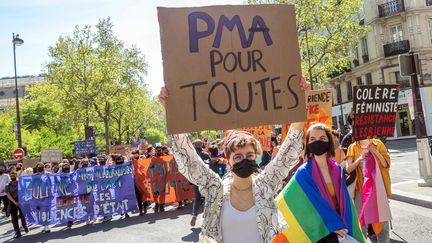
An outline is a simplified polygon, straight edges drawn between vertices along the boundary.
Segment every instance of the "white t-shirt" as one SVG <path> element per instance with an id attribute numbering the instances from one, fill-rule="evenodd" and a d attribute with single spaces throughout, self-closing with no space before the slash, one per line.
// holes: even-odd
<path id="1" fill-rule="evenodd" d="M 246 211 L 240 211 L 234 208 L 231 204 L 230 200 L 225 200 L 222 210 L 222 225 L 223 243 L 261 243 L 261 238 L 258 230 L 256 209 L 255 206 Z"/>
<path id="2" fill-rule="evenodd" d="M 1 175 L 0 176 L 0 196 L 6 196 L 5 189 L 5 187 L 9 184 L 11 180 L 10 181 L 10 176 L 7 174 L 3 174 Z"/>

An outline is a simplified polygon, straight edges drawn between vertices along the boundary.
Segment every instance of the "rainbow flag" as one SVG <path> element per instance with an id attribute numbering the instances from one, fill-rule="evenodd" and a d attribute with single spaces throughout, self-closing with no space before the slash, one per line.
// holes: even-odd
<path id="1" fill-rule="evenodd" d="M 374 230 L 375 234 L 379 235 L 381 232 L 386 221 L 390 221 L 392 218 L 387 196 L 382 176 L 379 167 L 375 158 L 370 151 L 368 157 L 365 163 L 364 167 L 364 181 L 362 189 L 362 209 L 359 215 L 361 225 L 367 225 L 371 224 Z"/>
<path id="2" fill-rule="evenodd" d="M 280 194 L 276 197 L 276 203 L 288 225 L 288 227 L 282 234 L 291 242 L 301 243 L 305 242 L 316 242 L 336 230 L 344 229 L 348 229 L 348 234 L 360 242 L 366 242 L 361 231 L 356 211 L 352 200 L 349 195 L 347 188 L 344 182 L 343 174 L 341 168 L 332 161 L 328 163 L 329 169 L 338 199 L 339 203 L 339 212 L 342 212 L 343 217 L 336 211 L 334 206 L 322 196 L 322 188 L 317 181 L 317 176 L 312 172 L 318 170 L 314 166 L 318 167 L 315 162 L 310 160 L 298 169 L 294 176 Z M 283 237 L 279 236 L 272 242 L 283 242 Z M 339 188 L 340 194 L 336 188 Z"/>

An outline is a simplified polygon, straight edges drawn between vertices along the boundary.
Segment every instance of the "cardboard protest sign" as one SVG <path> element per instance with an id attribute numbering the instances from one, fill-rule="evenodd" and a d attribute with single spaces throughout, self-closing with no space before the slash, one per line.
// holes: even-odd
<path id="1" fill-rule="evenodd" d="M 204 130 L 223 130 L 244 127 L 252 127 L 265 124 L 275 124 L 306 120 L 304 96 L 298 85 L 301 79 L 300 59 L 294 5 L 254 5 L 232 6 L 227 5 L 192 8 L 158 8 L 161 37 L 165 84 L 169 91 L 167 110 L 167 127 L 170 134 Z"/>
<path id="2" fill-rule="evenodd" d="M 332 127 L 332 89 L 324 89 L 320 90 L 312 90 L 306 93 L 307 120 L 305 124 L 304 131 L 304 135 L 306 132 L 312 123 L 319 122 L 325 124 L 331 129 Z M 304 138 L 305 140 L 305 135 Z"/>
<path id="3" fill-rule="evenodd" d="M 262 126 L 246 128 L 239 129 L 239 130 L 246 131 L 250 133 L 261 143 L 263 151 L 270 151 L 271 149 L 271 142 L 272 126 L 268 125 L 264 126 Z"/>
<path id="4" fill-rule="evenodd" d="M 135 177 L 136 184 L 141 194 L 143 201 L 153 201 L 157 203 L 167 203 L 180 202 L 178 201 L 193 199 L 194 195 L 191 186 L 188 181 L 178 170 L 177 165 L 173 156 L 161 156 L 163 157 L 158 157 L 134 161 Z"/>
<path id="5" fill-rule="evenodd" d="M 131 163 L 112 166 L 98 166 L 82 168 L 72 173 L 52 174 L 24 175 L 19 177 L 18 191 L 19 197 L 19 206 L 23 213 L 27 223 L 42 225 L 60 224 L 72 221 L 92 219 L 119 214 L 123 214 L 130 211 L 136 210 L 137 204 L 134 187 L 133 173 Z"/>
<path id="6" fill-rule="evenodd" d="M 131 146 L 129 145 L 113 145 L 115 146 L 110 146 L 109 149 L 110 154 L 119 154 L 125 156 L 129 155 L 131 151 Z"/>
<path id="7" fill-rule="evenodd" d="M 398 99 L 399 85 L 365 85 L 363 86 L 354 86 L 354 92 L 353 107 L 354 111 L 353 128 L 353 136 L 356 141 L 369 138 L 378 137 L 384 137 L 393 136 L 395 128 L 396 114 L 398 107 Z"/>
<path id="8" fill-rule="evenodd" d="M 325 124 L 330 128 L 332 128 L 332 89 L 322 89 L 320 90 L 312 90 L 306 93 L 306 100 L 307 120 L 304 127 L 304 135 L 305 135 L 309 127 L 315 122 L 319 122 Z M 283 124 L 282 127 L 282 141 L 284 141 L 289 130 L 290 124 Z M 305 142 L 305 136 L 303 137 L 303 142 Z"/>
<path id="9" fill-rule="evenodd" d="M 63 150 L 61 149 L 42 149 L 41 152 L 41 162 L 45 163 L 48 162 L 61 162 L 63 158 Z"/>

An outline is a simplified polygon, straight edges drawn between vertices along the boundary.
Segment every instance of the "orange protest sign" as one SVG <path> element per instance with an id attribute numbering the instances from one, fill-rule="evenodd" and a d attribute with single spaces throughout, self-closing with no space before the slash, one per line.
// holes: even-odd
<path id="1" fill-rule="evenodd" d="M 331 130 L 332 126 L 332 89 L 324 89 L 320 90 L 312 90 L 306 93 L 306 97 L 307 119 L 304 129 L 304 134 L 312 123 L 319 122 L 327 125 Z"/>
<path id="2" fill-rule="evenodd" d="M 153 201 L 157 203 L 167 203 L 180 202 L 178 201 L 193 199 L 194 195 L 191 186 L 188 181 L 179 171 L 175 160 L 173 156 L 161 156 L 163 157 L 158 157 L 134 161 L 135 179 L 136 184 L 142 196 L 143 201 Z"/>
<path id="3" fill-rule="evenodd" d="M 320 90 L 312 90 L 306 93 L 306 98 L 307 120 L 305 123 L 304 130 L 304 134 L 306 134 L 307 129 L 315 122 L 319 122 L 327 125 L 331 130 L 332 126 L 332 89 L 324 89 Z M 282 142 L 285 139 L 286 135 L 289 130 L 290 124 L 284 124 L 282 127 Z M 305 139 L 304 135 L 303 142 Z"/>
<path id="4" fill-rule="evenodd" d="M 239 130 L 246 131 L 252 134 L 261 144 L 264 151 L 270 151 L 271 149 L 271 140 L 272 126 L 268 125 L 263 125 L 265 126 L 252 127 L 239 129 Z"/>

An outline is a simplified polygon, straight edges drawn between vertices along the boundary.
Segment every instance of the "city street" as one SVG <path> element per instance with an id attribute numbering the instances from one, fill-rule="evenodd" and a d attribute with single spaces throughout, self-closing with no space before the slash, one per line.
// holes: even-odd
<path id="1" fill-rule="evenodd" d="M 87 226 L 83 223 L 75 224 L 72 230 L 65 230 L 65 225 L 53 227 L 51 233 L 47 234 L 40 233 L 42 228 L 34 226 L 30 227 L 30 233 L 13 242 L 100 242 L 147 242 L 151 243 L 174 242 L 197 242 L 200 228 L 192 228 L 189 226 L 191 207 L 190 205 L 182 210 L 169 210 L 162 213 L 154 214 L 152 211 L 147 215 L 140 217 L 135 215 L 131 218 L 122 220 L 117 217 L 111 222 L 105 223 L 97 223 L 93 225 Z M 391 234 L 392 242 L 416 242 L 420 243 L 427 242 L 432 238 L 432 210 L 396 201 L 391 201 L 393 217 L 393 230 Z M 13 234 L 12 225 L 7 221 L 0 219 L 0 241 L 5 242 L 11 242 Z M 203 222 L 201 217 L 197 222 L 198 227 Z"/>
<path id="2" fill-rule="evenodd" d="M 200 227 L 192 228 L 189 225 L 191 209 L 191 205 L 180 210 L 176 210 L 172 207 L 167 207 L 167 211 L 162 213 L 154 213 L 150 208 L 148 214 L 141 217 L 134 213 L 130 219 L 121 219 L 118 215 L 113 221 L 106 223 L 98 223 L 88 226 L 83 223 L 79 223 L 73 226 L 73 230 L 66 230 L 66 225 L 56 226 L 52 228 L 52 232 L 48 234 L 44 234 L 40 233 L 43 228 L 36 226 L 30 226 L 30 233 L 15 242 L 65 242 L 82 242 L 83 240 L 93 242 L 196 242 L 200 231 Z M 392 200 L 391 205 L 393 216 L 393 230 L 391 234 L 392 242 L 426 242 L 432 238 L 432 209 L 425 208 Z M 390 148 L 392 160 L 392 167 L 391 171 L 393 183 L 401 182 L 418 178 L 418 172 L 417 153 L 415 148 L 405 148 L 404 149 L 396 148 Z M 13 234 L 12 226 L 9 221 L 2 218 L 0 221 L 0 241 L 5 242 L 11 241 Z M 198 217 L 197 226 L 201 226 L 202 218 Z"/>

